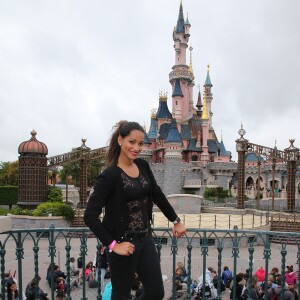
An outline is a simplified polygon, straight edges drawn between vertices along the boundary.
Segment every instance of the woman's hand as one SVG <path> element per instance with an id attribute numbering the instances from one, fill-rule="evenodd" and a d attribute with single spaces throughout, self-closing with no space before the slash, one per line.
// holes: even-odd
<path id="1" fill-rule="evenodd" d="M 177 237 L 178 238 L 179 238 L 184 234 L 186 233 L 186 229 L 182 222 L 177 222 L 179 223 L 175 224 L 173 228 L 172 227 L 173 236 Z"/>
<path id="2" fill-rule="evenodd" d="M 112 251 L 119 255 L 128 256 L 133 254 L 135 250 L 135 246 L 132 243 L 128 242 L 122 242 L 120 243 L 116 243 L 113 248 Z"/>

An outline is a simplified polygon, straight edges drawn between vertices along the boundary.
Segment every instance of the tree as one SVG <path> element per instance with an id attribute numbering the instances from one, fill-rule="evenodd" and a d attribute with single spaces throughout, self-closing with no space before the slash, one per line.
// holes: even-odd
<path id="1" fill-rule="evenodd" d="M 15 162 L 0 162 L 0 185 L 4 185 L 17 186 L 18 184 L 19 163 L 18 161 L 17 161 L 13 161 Z"/>
<path id="2" fill-rule="evenodd" d="M 57 188 L 52 186 L 50 187 L 49 188 L 47 192 L 47 201 L 52 202 L 63 202 L 63 198 L 62 191 L 60 188 Z"/>

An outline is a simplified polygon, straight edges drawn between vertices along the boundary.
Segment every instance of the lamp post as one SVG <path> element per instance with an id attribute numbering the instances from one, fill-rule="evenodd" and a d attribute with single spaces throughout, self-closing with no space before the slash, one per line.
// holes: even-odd
<path id="1" fill-rule="evenodd" d="M 258 160 L 258 175 L 257 190 L 257 209 L 261 208 L 260 207 L 260 181 L 261 163 L 260 158 L 261 157 L 257 156 Z"/>
<path id="2" fill-rule="evenodd" d="M 276 161 L 276 157 L 273 156 L 272 161 L 272 210 L 274 210 L 274 206 L 275 190 L 275 173 Z"/>

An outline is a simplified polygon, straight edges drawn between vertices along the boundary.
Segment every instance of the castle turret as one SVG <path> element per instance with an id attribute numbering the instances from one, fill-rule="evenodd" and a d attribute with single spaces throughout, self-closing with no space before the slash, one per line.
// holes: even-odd
<path id="1" fill-rule="evenodd" d="M 205 161 L 209 161 L 208 145 L 209 133 L 209 117 L 207 109 L 207 102 L 206 93 L 204 96 L 203 106 L 202 117 L 202 149 L 203 151 L 202 156 L 202 160 Z"/>
<path id="2" fill-rule="evenodd" d="M 174 28 L 173 35 L 175 54 L 175 63 L 169 76 L 169 80 L 172 86 L 172 110 L 175 114 L 174 116 L 178 122 L 183 122 L 187 120 L 192 117 L 192 113 L 193 107 L 192 108 L 193 94 L 194 76 L 192 72 L 186 62 L 186 51 L 188 47 L 188 42 L 190 35 L 190 28 L 191 26 L 188 19 L 184 20 L 183 14 L 182 1 L 180 5 L 178 18 L 176 27 Z"/>
<path id="3" fill-rule="evenodd" d="M 213 97 L 211 91 L 212 86 L 213 86 L 211 82 L 210 75 L 210 65 L 208 65 L 207 68 L 207 74 L 204 86 L 204 96 L 206 99 L 207 110 L 209 122 L 209 126 L 211 130 L 212 128 L 212 116 L 213 114 L 211 110 L 211 105 Z"/>

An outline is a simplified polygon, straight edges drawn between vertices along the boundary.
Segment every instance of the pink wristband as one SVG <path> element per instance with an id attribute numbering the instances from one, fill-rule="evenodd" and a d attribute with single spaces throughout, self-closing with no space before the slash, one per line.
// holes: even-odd
<path id="1" fill-rule="evenodd" d="M 116 240 L 114 240 L 109 246 L 109 250 L 111 253 L 116 243 Z"/>

